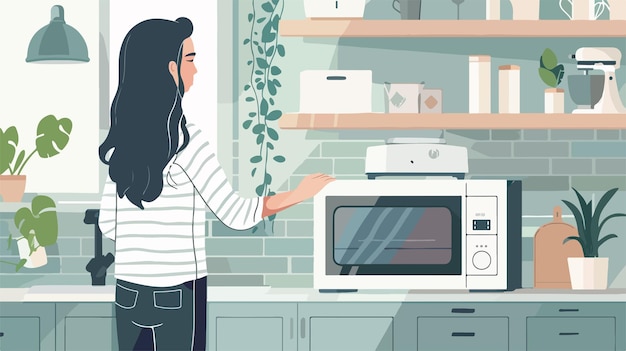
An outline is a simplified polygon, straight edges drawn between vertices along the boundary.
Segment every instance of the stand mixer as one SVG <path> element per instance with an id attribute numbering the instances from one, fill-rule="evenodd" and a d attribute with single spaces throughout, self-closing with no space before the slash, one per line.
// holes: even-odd
<path id="1" fill-rule="evenodd" d="M 622 103 L 617 86 L 615 71 L 620 68 L 621 54 L 618 48 L 608 47 L 581 47 L 570 57 L 577 61 L 577 69 L 583 71 L 583 75 L 572 75 L 568 76 L 568 84 L 572 100 L 577 104 L 579 108 L 574 110 L 573 113 L 587 113 L 591 114 L 612 113 L 626 113 L 626 109 Z M 592 70 L 598 70 L 604 72 L 604 74 L 588 74 Z"/>

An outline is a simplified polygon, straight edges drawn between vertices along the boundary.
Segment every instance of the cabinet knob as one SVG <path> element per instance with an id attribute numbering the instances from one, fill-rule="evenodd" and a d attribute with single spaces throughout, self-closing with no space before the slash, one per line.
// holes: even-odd
<path id="1" fill-rule="evenodd" d="M 2 332 L 0 332 L 0 337 L 3 337 L 4 335 L 4 333 Z"/>

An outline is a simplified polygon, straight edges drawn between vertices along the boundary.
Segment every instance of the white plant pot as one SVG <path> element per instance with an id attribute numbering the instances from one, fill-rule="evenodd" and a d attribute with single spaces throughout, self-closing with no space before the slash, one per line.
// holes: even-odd
<path id="1" fill-rule="evenodd" d="M 606 289 L 607 287 L 608 275 L 608 257 L 568 257 L 568 264 L 572 289 L 584 289 L 593 290 Z"/>
<path id="2" fill-rule="evenodd" d="M 45 248 L 46 247 L 40 246 L 30 255 L 30 249 L 27 240 L 23 237 L 19 238 L 21 239 L 17 239 L 17 243 L 20 256 L 21 259 L 25 259 L 27 260 L 24 267 L 29 268 L 35 268 L 40 267 L 47 264 L 47 256 Z M 35 237 L 34 241 L 35 243 L 35 247 L 39 246 Z"/>
<path id="3" fill-rule="evenodd" d="M 558 88 L 551 88 L 545 89 L 544 96 L 544 109 L 545 113 L 564 113 L 564 89 Z"/>

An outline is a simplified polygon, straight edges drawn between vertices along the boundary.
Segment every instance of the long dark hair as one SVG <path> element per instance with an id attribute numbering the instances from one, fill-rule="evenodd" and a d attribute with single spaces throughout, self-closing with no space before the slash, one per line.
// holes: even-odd
<path id="1" fill-rule="evenodd" d="M 181 101 L 184 91 L 180 70 L 183 41 L 192 35 L 193 25 L 189 19 L 182 17 L 174 21 L 159 19 L 151 19 L 138 23 L 127 34 L 121 46 L 119 58 L 119 85 L 110 109 L 110 128 L 106 138 L 99 148 L 99 159 L 109 166 L 109 176 L 116 184 L 117 195 L 121 198 L 125 195 L 130 202 L 143 209 L 142 201 L 150 202 L 159 197 L 163 188 L 163 170 L 176 153 L 186 147 L 189 141 L 189 135 L 182 109 Z M 179 68 L 178 79 L 180 83 L 178 88 L 168 69 L 169 61 L 176 61 Z M 179 148 L 179 128 L 184 136 L 182 144 Z"/>

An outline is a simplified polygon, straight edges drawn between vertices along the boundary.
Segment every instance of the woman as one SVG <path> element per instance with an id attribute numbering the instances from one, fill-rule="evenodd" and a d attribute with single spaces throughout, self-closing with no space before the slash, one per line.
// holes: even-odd
<path id="1" fill-rule="evenodd" d="M 321 174 L 308 175 L 295 190 L 268 197 L 242 198 L 231 187 L 218 161 L 213 147 L 202 130 L 192 124 L 187 124 L 181 106 L 181 99 L 193 84 L 195 51 L 191 35 L 194 27 L 188 18 L 179 18 L 175 21 L 156 19 L 143 21 L 130 30 L 122 43 L 119 60 L 119 85 L 111 107 L 110 131 L 99 149 L 99 157 L 108 167 L 108 177 L 102 193 L 99 224 L 104 235 L 115 241 L 116 261 L 116 323 L 120 350 L 204 350 L 206 342 L 206 301 L 207 275 L 204 228 L 206 208 L 210 209 L 221 222 L 234 229 L 249 229 L 266 217 L 313 196 L 334 178 Z"/>

